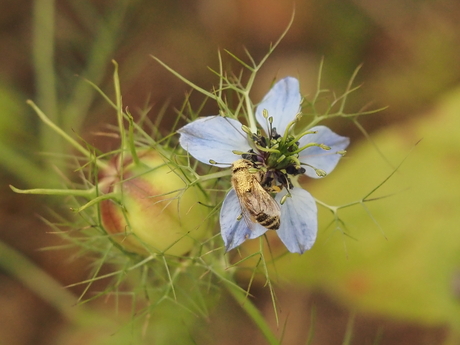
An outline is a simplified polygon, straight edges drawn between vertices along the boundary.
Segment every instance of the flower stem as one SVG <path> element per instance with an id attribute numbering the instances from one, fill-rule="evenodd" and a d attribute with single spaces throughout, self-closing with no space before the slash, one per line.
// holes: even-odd
<path id="1" fill-rule="evenodd" d="M 54 21 L 55 15 L 55 0 L 35 0 L 33 9 L 33 35 L 33 59 L 35 78 L 35 83 L 38 102 L 54 123 L 59 124 L 59 117 L 57 109 L 56 78 L 54 57 L 55 31 L 55 25 Z M 41 150 L 46 152 L 59 150 L 61 154 L 63 148 L 60 137 L 55 136 L 49 128 L 45 125 L 41 123 L 40 130 Z"/>
<path id="2" fill-rule="evenodd" d="M 258 327 L 270 345 L 279 345 L 280 342 L 272 331 L 261 313 L 247 297 L 242 291 L 233 286 L 228 285 L 228 290 L 237 303 L 242 307 L 247 314 Z"/>
<path id="3" fill-rule="evenodd" d="M 252 102 L 250 101 L 249 94 L 249 89 L 248 89 L 244 96 L 245 98 L 246 109 L 248 116 L 248 124 L 250 129 L 252 133 L 256 133 L 257 131 L 257 126 L 253 109 Z M 248 86 L 252 88 L 252 84 Z"/>

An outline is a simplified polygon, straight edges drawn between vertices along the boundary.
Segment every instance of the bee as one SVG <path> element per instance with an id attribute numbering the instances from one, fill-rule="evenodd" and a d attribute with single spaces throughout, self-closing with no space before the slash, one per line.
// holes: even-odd
<path id="1" fill-rule="evenodd" d="M 275 200 L 262 186 L 260 183 L 262 179 L 262 172 L 252 172 L 249 170 L 255 168 L 254 164 L 250 161 L 246 159 L 239 159 L 232 164 L 232 185 L 235 191 L 239 201 L 244 219 L 249 227 L 253 223 L 257 223 L 270 230 L 278 230 L 280 226 L 280 220 L 281 212 L 279 204 Z"/>

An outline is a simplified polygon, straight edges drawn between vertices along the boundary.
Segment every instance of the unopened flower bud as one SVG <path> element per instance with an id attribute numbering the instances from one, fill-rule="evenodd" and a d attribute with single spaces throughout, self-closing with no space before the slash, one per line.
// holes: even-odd
<path id="1" fill-rule="evenodd" d="M 117 200 L 105 200 L 101 202 L 101 208 L 102 224 L 111 237 L 127 250 L 143 254 L 150 252 L 166 253 L 172 255 L 183 255 L 190 251 L 207 232 L 207 225 L 206 221 L 208 209 L 200 203 L 205 201 L 204 195 L 199 188 L 192 186 L 187 188 L 183 173 L 178 169 L 173 170 L 155 150 L 147 150 L 139 153 L 139 163 L 135 163 L 130 155 L 126 155 L 122 164 L 117 158 L 109 168 L 102 172 L 100 180 L 100 190 L 104 193 L 115 193 Z"/>

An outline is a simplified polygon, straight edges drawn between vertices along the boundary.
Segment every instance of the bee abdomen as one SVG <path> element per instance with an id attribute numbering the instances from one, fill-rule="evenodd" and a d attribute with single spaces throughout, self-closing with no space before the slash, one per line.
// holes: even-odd
<path id="1" fill-rule="evenodd" d="M 264 227 L 270 230 L 278 230 L 280 225 L 280 217 L 278 216 L 270 216 L 265 213 L 259 213 L 255 218 L 257 222 L 258 223 Z"/>

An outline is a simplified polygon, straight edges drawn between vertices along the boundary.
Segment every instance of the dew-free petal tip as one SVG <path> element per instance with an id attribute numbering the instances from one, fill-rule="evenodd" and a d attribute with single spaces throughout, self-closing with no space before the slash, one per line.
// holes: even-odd
<path id="1" fill-rule="evenodd" d="M 312 247 L 316 239 L 317 229 L 317 209 L 315 200 L 308 192 L 300 188 L 293 188 L 291 191 L 291 197 L 287 198 L 282 208 L 281 225 L 278 234 L 281 240 L 290 252 L 301 254 Z"/>
<path id="2" fill-rule="evenodd" d="M 281 134 L 285 131 L 289 122 L 293 121 L 300 110 L 301 96 L 299 86 L 299 81 L 295 78 L 291 77 L 287 77 L 280 80 L 276 83 L 274 85 L 259 104 L 256 110 L 256 117 L 259 124 L 267 131 L 267 122 L 263 115 L 265 109 L 268 113 L 268 117 L 273 117 L 273 127 L 276 128 L 278 133 Z"/>

